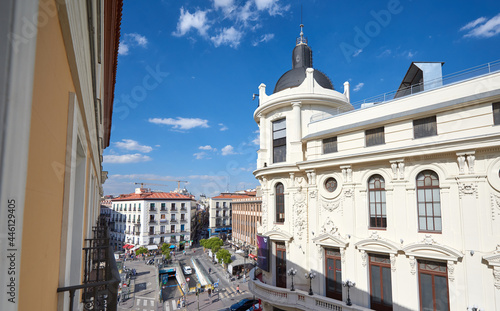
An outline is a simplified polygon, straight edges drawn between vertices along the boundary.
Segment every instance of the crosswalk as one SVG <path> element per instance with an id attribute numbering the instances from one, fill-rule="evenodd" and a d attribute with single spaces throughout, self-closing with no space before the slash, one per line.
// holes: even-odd
<path id="1" fill-rule="evenodd" d="M 156 302 L 154 298 L 141 297 L 137 297 L 136 300 L 135 310 L 144 311 L 156 310 Z"/>
<path id="2" fill-rule="evenodd" d="M 221 299 L 232 298 L 241 294 L 242 292 L 240 289 L 240 293 L 237 293 L 237 286 L 232 286 L 230 287 L 222 288 L 219 292 L 213 293 L 212 291 L 211 298 L 214 299 Z M 164 311 L 185 310 L 184 306 L 178 308 L 178 299 L 171 299 L 173 300 L 165 301 L 163 305 L 164 307 Z M 203 299 L 207 297 L 207 292 L 205 291 L 202 295 Z"/>

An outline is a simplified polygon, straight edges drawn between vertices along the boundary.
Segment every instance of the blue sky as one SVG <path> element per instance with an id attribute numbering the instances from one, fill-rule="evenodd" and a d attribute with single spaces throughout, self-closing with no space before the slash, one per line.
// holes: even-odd
<path id="1" fill-rule="evenodd" d="M 500 37 L 500 3 L 496 1 L 479 1 L 474 3 L 463 1 L 336 1 L 329 0 L 299 1 L 271 0 L 141 1 L 125 0 L 123 9 L 111 141 L 104 154 L 104 170 L 108 171 L 108 179 L 104 185 L 105 194 L 133 193 L 135 181 L 166 185 L 149 187 L 169 192 L 177 187 L 175 180 L 188 180 L 187 189 L 198 196 L 201 192 L 211 197 L 221 192 L 253 188 L 259 184 L 251 172 L 256 168 L 258 128 L 252 117 L 259 101 L 252 101 L 252 93 L 258 93 L 259 83 L 265 83 L 269 95 L 281 75 L 291 68 L 291 53 L 300 31 L 301 9 L 305 35 L 313 52 L 313 65 L 329 77 L 338 91 L 343 92 L 343 83 L 349 80 L 351 87 L 351 103 L 397 89 L 412 61 L 444 61 L 443 74 L 450 74 L 499 59 Z"/>

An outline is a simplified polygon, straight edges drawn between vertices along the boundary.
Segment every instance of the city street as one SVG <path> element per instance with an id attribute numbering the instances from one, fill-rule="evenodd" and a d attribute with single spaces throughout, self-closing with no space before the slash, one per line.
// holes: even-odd
<path id="1" fill-rule="evenodd" d="M 192 258 L 197 259 L 201 271 L 196 271 L 196 273 L 202 273 L 207 276 L 212 283 L 219 282 L 219 287 L 209 298 L 207 290 L 203 292 L 198 296 L 194 293 L 189 293 L 186 297 L 186 306 L 178 308 L 178 302 L 182 295 L 180 287 L 169 289 L 171 299 L 163 302 L 159 302 L 159 291 L 156 267 L 149 265 L 145 265 L 143 261 L 126 261 L 124 266 L 132 269 L 136 269 L 137 277 L 132 277 L 131 286 L 131 292 L 130 296 L 118 304 L 118 310 L 157 311 L 186 310 L 192 311 L 197 310 L 226 310 L 233 304 L 244 298 L 253 298 L 248 289 L 248 284 L 242 280 L 228 280 L 227 273 L 220 264 L 214 265 L 209 257 L 204 253 L 202 247 L 187 250 L 186 255 L 176 254 L 174 261 L 179 261 L 182 265 L 187 264 L 194 268 L 191 262 Z M 240 293 L 236 293 L 238 285 Z M 211 274 L 207 273 L 211 268 Z"/>

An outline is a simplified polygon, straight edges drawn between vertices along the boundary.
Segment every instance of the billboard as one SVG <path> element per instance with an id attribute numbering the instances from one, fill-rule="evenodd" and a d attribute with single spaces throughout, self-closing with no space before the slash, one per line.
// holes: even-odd
<path id="1" fill-rule="evenodd" d="M 269 272 L 270 247 L 270 241 L 269 237 L 266 236 L 256 235 L 257 237 L 258 252 L 257 253 L 257 266 L 261 269 L 265 271 Z"/>

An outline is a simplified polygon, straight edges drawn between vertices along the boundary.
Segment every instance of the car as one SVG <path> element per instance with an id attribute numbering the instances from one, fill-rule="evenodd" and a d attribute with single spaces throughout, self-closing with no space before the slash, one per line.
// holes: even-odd
<path id="1" fill-rule="evenodd" d="M 232 305 L 231 304 L 230 311 L 234 311 L 238 309 L 238 308 L 242 306 L 247 302 L 251 300 L 249 299 L 243 299 L 238 302 Z"/>
<path id="2" fill-rule="evenodd" d="M 184 274 L 188 275 L 192 274 L 192 268 L 189 266 L 184 266 L 183 269 Z"/>
<path id="3" fill-rule="evenodd" d="M 260 305 L 259 300 L 253 300 L 253 299 L 248 301 L 238 308 L 237 307 L 236 311 L 253 311 L 262 310 L 261 308 L 260 310 Z"/>

